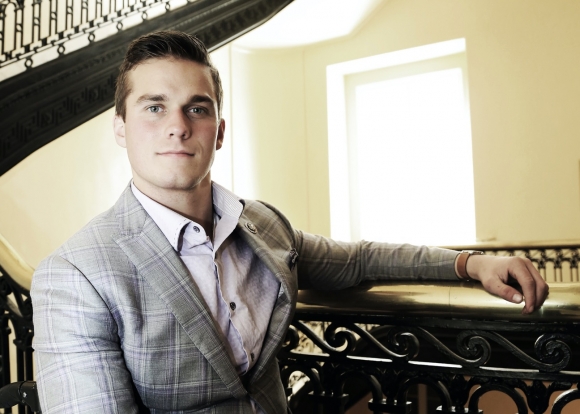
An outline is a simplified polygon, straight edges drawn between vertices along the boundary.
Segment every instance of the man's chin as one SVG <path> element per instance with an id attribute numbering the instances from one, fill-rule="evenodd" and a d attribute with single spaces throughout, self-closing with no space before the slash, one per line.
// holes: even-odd
<path id="1" fill-rule="evenodd" d="M 211 179 L 188 179 L 190 180 L 179 179 L 160 181 L 158 180 L 154 181 L 140 180 L 134 178 L 134 182 L 137 188 L 145 194 L 147 195 L 155 193 L 161 194 L 162 193 L 177 193 L 197 191 L 202 188 L 210 187 L 211 183 Z"/>
<path id="2" fill-rule="evenodd" d="M 162 187 L 163 188 L 169 191 L 184 192 L 194 191 L 200 188 L 208 187 L 212 183 L 208 176 L 207 180 L 206 178 L 197 179 L 192 179 L 184 180 L 183 178 L 171 181 L 165 183 Z"/>

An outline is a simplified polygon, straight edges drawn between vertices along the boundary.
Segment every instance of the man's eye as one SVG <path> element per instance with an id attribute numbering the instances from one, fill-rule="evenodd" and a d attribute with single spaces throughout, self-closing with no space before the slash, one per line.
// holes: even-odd
<path id="1" fill-rule="evenodd" d="M 148 111 L 152 113 L 157 113 L 161 112 L 161 107 L 159 106 L 151 106 L 147 108 Z"/>
<path id="2" fill-rule="evenodd" d="M 193 107 L 188 110 L 189 113 L 200 115 L 203 114 L 207 112 L 205 108 L 199 107 Z"/>

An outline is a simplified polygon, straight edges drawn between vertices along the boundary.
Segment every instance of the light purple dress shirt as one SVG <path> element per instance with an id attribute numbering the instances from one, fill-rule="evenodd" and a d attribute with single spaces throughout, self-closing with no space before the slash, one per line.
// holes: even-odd
<path id="1" fill-rule="evenodd" d="M 213 244 L 202 226 L 147 197 L 132 182 L 131 187 L 135 196 L 163 233 L 184 262 L 203 297 L 218 329 L 223 333 L 230 356 L 240 375 L 245 374 L 255 363 L 259 357 L 274 305 L 280 290 L 280 283 L 272 273 L 264 271 L 264 266 L 258 266 L 259 260 L 247 244 L 234 232 L 243 209 L 243 205 L 238 197 L 216 183 L 212 183 L 214 218 L 214 231 Z"/>

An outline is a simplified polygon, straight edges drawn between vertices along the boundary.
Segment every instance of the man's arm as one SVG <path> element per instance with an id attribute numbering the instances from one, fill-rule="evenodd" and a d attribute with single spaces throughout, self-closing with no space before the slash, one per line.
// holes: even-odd
<path id="1" fill-rule="evenodd" d="M 329 239 L 295 230 L 295 238 L 299 253 L 299 288 L 338 289 L 356 285 L 364 280 L 399 280 L 458 281 L 456 265 L 459 252 L 450 250 L 403 244 L 393 244 L 362 241 L 354 243 L 339 242 Z M 471 255 L 467 261 L 466 268 L 469 277 L 482 283 L 486 291 L 514 303 L 520 303 L 525 300 L 524 313 L 530 313 L 542 305 L 548 294 L 548 286 L 529 259 L 514 257 L 502 257 L 479 255 Z M 523 295 L 512 285 L 513 280 L 521 286 Z"/>
<path id="2" fill-rule="evenodd" d="M 31 292 L 34 308 L 34 320 L 35 333 L 34 342 L 38 389 L 42 412 L 47 414 L 56 413 L 138 413 L 134 399 L 132 381 L 124 361 L 116 324 L 109 309 L 93 286 L 75 266 L 58 256 L 53 256 L 42 263 L 34 274 Z"/>
<path id="3" fill-rule="evenodd" d="M 354 286 L 365 280 L 379 280 L 406 281 L 411 280 L 434 281 L 458 281 L 454 268 L 457 252 L 445 249 L 416 246 L 405 244 L 395 244 L 364 241 L 356 242 L 343 242 L 295 230 L 295 241 L 298 252 L 298 267 L 299 289 L 309 288 L 335 290 Z"/>

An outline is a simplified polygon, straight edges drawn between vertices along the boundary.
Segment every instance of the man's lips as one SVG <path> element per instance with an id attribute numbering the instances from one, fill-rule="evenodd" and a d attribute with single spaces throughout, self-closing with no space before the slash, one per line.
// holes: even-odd
<path id="1" fill-rule="evenodd" d="M 174 151 L 165 151 L 157 153 L 158 155 L 171 156 L 181 157 L 192 156 L 194 155 L 194 153 L 190 153 L 186 151 L 178 150 Z"/>

